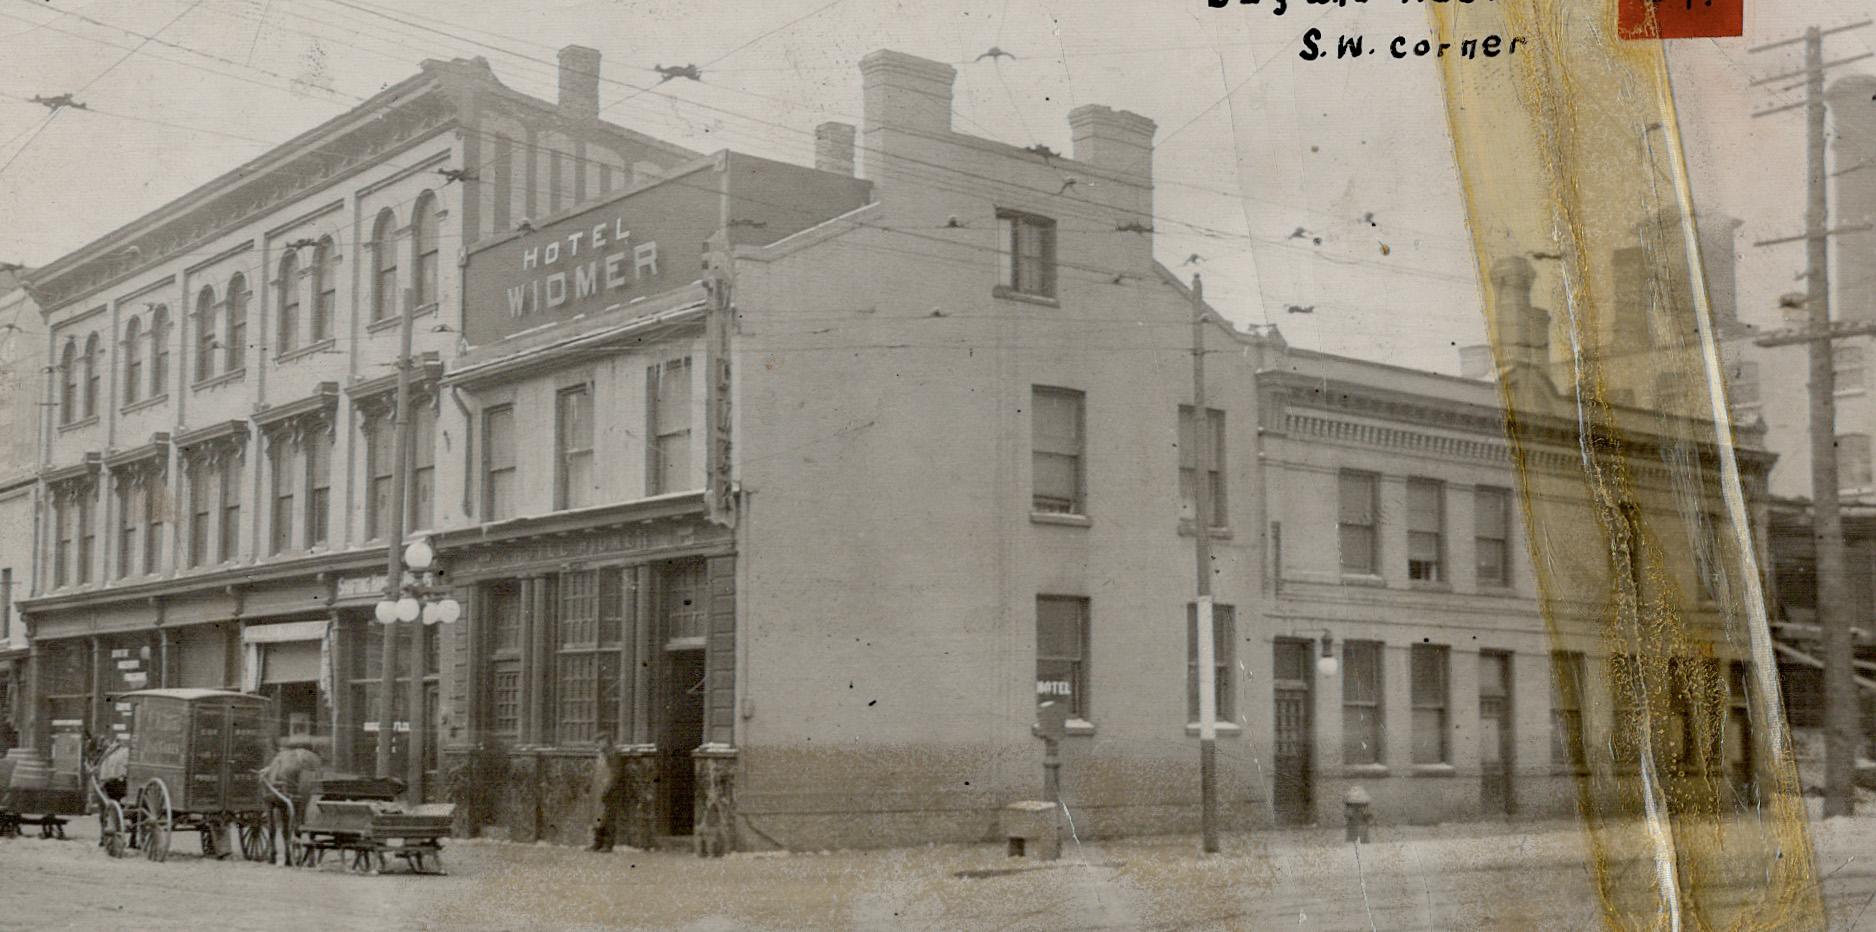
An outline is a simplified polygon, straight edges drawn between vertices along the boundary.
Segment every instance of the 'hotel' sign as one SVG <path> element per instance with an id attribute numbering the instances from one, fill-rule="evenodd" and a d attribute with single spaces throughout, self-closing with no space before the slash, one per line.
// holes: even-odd
<path id="1" fill-rule="evenodd" d="M 529 277 L 505 289 L 509 317 L 519 319 L 562 308 L 571 301 L 582 302 L 600 293 L 625 290 L 659 275 L 657 243 L 653 241 L 635 242 L 622 216 L 611 221 L 577 229 L 560 238 L 528 245 L 519 251 L 519 270 Z"/>

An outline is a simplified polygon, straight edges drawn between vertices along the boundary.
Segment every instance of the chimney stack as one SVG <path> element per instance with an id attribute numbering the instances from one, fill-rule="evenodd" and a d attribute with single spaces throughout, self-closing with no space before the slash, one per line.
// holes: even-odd
<path id="1" fill-rule="evenodd" d="M 952 66 L 890 50 L 878 50 L 864 57 L 860 65 L 863 77 L 864 121 L 867 132 L 886 129 L 944 133 L 951 130 L 952 90 L 957 71 Z"/>
<path id="2" fill-rule="evenodd" d="M 1531 292 L 1535 279 L 1535 271 L 1531 263 L 1521 255 L 1499 259 L 1491 268 L 1491 277 L 1495 300 L 1495 319 L 1493 324 L 1501 354 L 1510 364 L 1522 364 L 1546 370 L 1549 360 L 1549 314 L 1533 305 Z"/>
<path id="3" fill-rule="evenodd" d="M 559 109 L 566 117 L 580 121 L 592 121 L 597 119 L 599 107 L 599 81 L 601 62 L 601 52 L 593 48 L 577 45 L 568 45 L 559 50 Z"/>
<path id="4" fill-rule="evenodd" d="M 829 121 L 817 126 L 815 132 L 815 166 L 818 170 L 850 176 L 855 173 L 855 127 L 851 124 Z"/>
<path id="5" fill-rule="evenodd" d="M 1072 136 L 1072 157 L 1076 160 L 1117 173 L 1150 180 L 1153 140 L 1157 127 L 1154 121 L 1141 115 L 1100 105 L 1084 105 L 1068 113 Z"/>

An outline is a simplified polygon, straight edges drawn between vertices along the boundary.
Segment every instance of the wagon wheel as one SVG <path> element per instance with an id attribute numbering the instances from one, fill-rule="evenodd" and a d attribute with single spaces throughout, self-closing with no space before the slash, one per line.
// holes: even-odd
<path id="1" fill-rule="evenodd" d="M 239 825 L 240 842 L 242 854 L 245 860 L 272 863 L 275 851 L 274 840 L 265 816 L 250 816 L 240 820 Z"/>
<path id="2" fill-rule="evenodd" d="M 103 843 L 107 854 L 113 858 L 122 858 L 128 855 L 129 834 L 126 828 L 124 812 L 121 805 L 110 800 L 103 812 L 105 823 Z"/>
<path id="3" fill-rule="evenodd" d="M 142 849 L 147 859 L 158 862 L 165 861 L 169 852 L 173 822 L 173 813 L 169 794 L 166 785 L 159 779 L 152 779 L 139 791 L 136 830 L 137 847 Z"/>

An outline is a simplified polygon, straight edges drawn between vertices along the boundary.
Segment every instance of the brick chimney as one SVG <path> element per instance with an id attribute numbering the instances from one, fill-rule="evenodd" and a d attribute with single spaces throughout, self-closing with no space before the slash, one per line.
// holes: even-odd
<path id="1" fill-rule="evenodd" d="M 599 104 L 599 82 L 601 63 L 601 52 L 593 48 L 577 45 L 568 45 L 559 50 L 559 108 L 563 115 L 575 120 L 590 121 L 597 119 Z"/>
<path id="2" fill-rule="evenodd" d="M 1502 357 L 1512 364 L 1520 364 L 1547 371 L 1549 359 L 1549 314 L 1532 303 L 1531 290 L 1535 280 L 1535 270 L 1529 261 L 1520 255 L 1499 259 L 1491 268 L 1491 277 L 1495 301 L 1493 326 Z"/>
<path id="3" fill-rule="evenodd" d="M 840 122 L 824 122 L 815 128 L 815 167 L 823 171 L 852 176 L 855 170 L 855 126 Z"/>
<path id="4" fill-rule="evenodd" d="M 1150 179 L 1153 140 L 1157 127 L 1154 121 L 1141 115 L 1100 105 L 1084 105 L 1068 113 L 1073 145 L 1072 156 L 1075 160 L 1118 173 Z"/>
<path id="5" fill-rule="evenodd" d="M 951 131 L 952 89 L 957 70 L 946 64 L 888 50 L 878 50 L 861 59 L 864 110 L 862 128 L 866 151 L 860 156 L 864 177 L 878 182 L 897 166 L 889 164 L 891 155 L 899 149 L 900 141 L 887 138 L 893 134 L 911 134 L 907 141 L 916 146 L 920 137 L 943 136 Z"/>

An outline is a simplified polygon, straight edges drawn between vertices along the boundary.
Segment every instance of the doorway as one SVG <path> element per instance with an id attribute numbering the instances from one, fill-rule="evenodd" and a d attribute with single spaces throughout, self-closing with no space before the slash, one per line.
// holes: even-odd
<path id="1" fill-rule="evenodd" d="M 1314 823 L 1312 783 L 1313 735 L 1312 714 L 1311 641 L 1279 638 L 1274 644 L 1275 740 L 1274 749 L 1273 808 L 1278 824 L 1299 825 Z"/>
<path id="2" fill-rule="evenodd" d="M 1480 753 L 1482 766 L 1481 809 L 1488 815 L 1509 815 L 1515 810 L 1512 777 L 1514 757 L 1511 705 L 1511 656 L 1504 652 L 1482 651 L 1480 655 L 1479 678 Z"/>
<path id="3" fill-rule="evenodd" d="M 665 652 L 662 730 L 658 744 L 660 751 L 660 790 L 663 834 L 682 837 L 694 834 L 695 776 L 693 752 L 702 743 L 704 731 L 705 651 L 701 649 L 678 649 Z"/>

